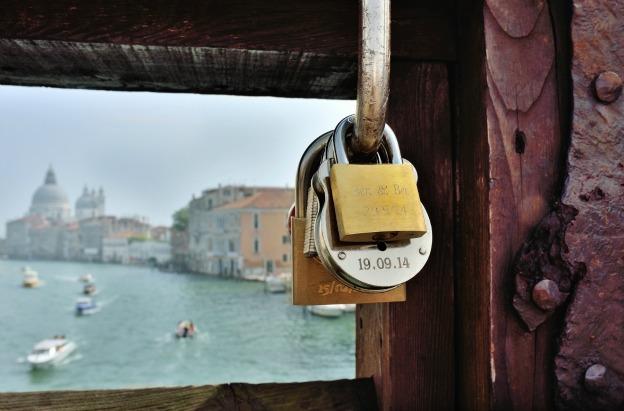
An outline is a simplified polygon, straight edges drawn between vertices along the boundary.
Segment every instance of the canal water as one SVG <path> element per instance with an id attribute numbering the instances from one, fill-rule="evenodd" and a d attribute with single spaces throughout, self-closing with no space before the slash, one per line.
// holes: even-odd
<path id="1" fill-rule="evenodd" d="M 190 274 L 165 273 L 143 267 L 57 262 L 24 262 L 0 260 L 0 391 L 27 391 L 213 384 L 229 382 L 277 382 L 353 378 L 355 371 L 355 322 L 353 313 L 334 319 L 318 318 L 305 313 L 302 308 L 290 305 L 288 294 L 266 294 L 262 283 L 245 282 Z M 77 344 L 77 350 L 59 366 L 48 370 L 31 370 L 25 359 L 35 342 L 62 333 Z M 81 295 L 82 286 L 77 277 L 90 272 L 94 277 L 98 292 L 95 298 L 101 308 L 93 316 L 80 317 L 74 316 L 74 304 Z M 36 289 L 22 289 L 20 268 L 26 264 L 36 270 L 44 284 Z M 177 340 L 174 336 L 175 325 L 182 319 L 191 319 L 200 331 L 195 338 Z"/>

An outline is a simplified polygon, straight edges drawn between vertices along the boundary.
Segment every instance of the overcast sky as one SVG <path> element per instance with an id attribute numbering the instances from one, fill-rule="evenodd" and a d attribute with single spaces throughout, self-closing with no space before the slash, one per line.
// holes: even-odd
<path id="1" fill-rule="evenodd" d="M 307 144 L 320 134 L 333 128 L 341 118 L 354 112 L 355 102 L 348 101 L 200 95 L 94 91 L 0 86 L 0 236 L 4 236 L 6 220 L 23 216 L 29 207 L 33 192 L 43 181 L 47 167 L 52 164 L 56 172 L 58 182 L 68 195 L 72 208 L 84 185 L 97 188 L 103 186 L 107 199 L 107 213 L 114 215 L 144 215 L 153 224 L 170 224 L 172 212 L 188 203 L 193 193 L 221 184 L 293 186 L 297 163 Z"/>

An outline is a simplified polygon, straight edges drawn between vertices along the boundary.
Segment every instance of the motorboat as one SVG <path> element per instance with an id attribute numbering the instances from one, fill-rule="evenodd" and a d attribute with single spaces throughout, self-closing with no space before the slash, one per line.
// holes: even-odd
<path id="1" fill-rule="evenodd" d="M 38 273 L 29 267 L 24 267 L 22 270 L 23 279 L 22 282 L 22 286 L 26 288 L 33 288 L 38 287 L 41 283 L 40 279 L 39 281 Z"/>
<path id="2" fill-rule="evenodd" d="M 190 338 L 194 336 L 197 331 L 197 329 L 192 321 L 186 320 L 182 320 L 177 325 L 175 334 L 177 338 Z"/>
<path id="3" fill-rule="evenodd" d="M 76 315 L 90 315 L 96 312 L 97 306 L 95 302 L 91 298 L 85 297 L 83 298 L 79 298 L 76 303 L 75 309 L 76 311 Z"/>
<path id="4" fill-rule="evenodd" d="M 331 305 L 311 305 L 307 307 L 308 311 L 312 314 L 318 316 L 328 318 L 336 318 L 342 316 L 344 311 L 344 304 L 333 304 Z"/>
<path id="5" fill-rule="evenodd" d="M 93 275 L 89 273 L 85 273 L 87 274 L 84 274 L 79 277 L 79 281 L 85 283 L 92 283 L 94 280 Z"/>
<path id="6" fill-rule="evenodd" d="M 271 275 L 266 277 L 265 282 L 265 290 L 270 293 L 274 294 L 281 293 L 285 293 L 287 290 L 287 285 L 283 278 L 279 276 Z"/>
<path id="7" fill-rule="evenodd" d="M 83 294 L 88 295 L 94 295 L 96 292 L 96 288 L 94 283 L 87 283 L 83 288 Z"/>
<path id="8" fill-rule="evenodd" d="M 356 308 L 356 304 L 343 304 L 344 307 L 343 310 L 346 313 L 351 313 L 355 312 Z"/>
<path id="9" fill-rule="evenodd" d="M 76 348 L 76 344 L 73 342 L 68 340 L 63 336 L 55 336 L 55 337 L 41 341 L 35 345 L 31 353 L 27 356 L 27 360 L 33 368 L 44 368 L 55 365 L 59 363 L 73 352 Z"/>

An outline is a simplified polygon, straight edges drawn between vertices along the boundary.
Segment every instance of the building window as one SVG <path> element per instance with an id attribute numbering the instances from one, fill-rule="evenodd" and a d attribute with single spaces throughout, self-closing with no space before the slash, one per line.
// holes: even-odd
<path id="1" fill-rule="evenodd" d="M 229 240 L 228 245 L 229 252 L 235 252 L 236 250 L 235 244 L 234 240 Z"/>
<path id="2" fill-rule="evenodd" d="M 290 236 L 286 235 L 283 235 L 282 238 L 282 243 L 285 244 L 291 243 L 290 242 Z"/>
<path id="3" fill-rule="evenodd" d="M 259 239 L 256 238 L 254 241 L 254 253 L 257 254 L 259 253 L 260 246 Z"/>
<path id="4" fill-rule="evenodd" d="M 273 273 L 274 269 L 273 261 L 272 260 L 268 260 L 267 262 L 266 260 L 266 269 L 267 273 Z"/>
<path id="5" fill-rule="evenodd" d="M 288 254 L 283 254 L 282 259 L 283 262 L 287 262 L 288 260 Z"/>
<path id="6" fill-rule="evenodd" d="M 254 218 L 253 223 L 255 229 L 259 228 L 259 214 L 255 213 L 257 214 L 254 214 Z"/>

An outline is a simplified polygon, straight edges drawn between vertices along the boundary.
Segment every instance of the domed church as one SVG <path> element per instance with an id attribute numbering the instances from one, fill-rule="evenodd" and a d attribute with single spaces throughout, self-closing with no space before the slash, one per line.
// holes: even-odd
<path id="1" fill-rule="evenodd" d="M 67 195 L 62 188 L 58 185 L 55 173 L 50 165 L 45 177 L 44 184 L 37 189 L 32 197 L 32 201 L 29 212 L 32 215 L 37 215 L 51 220 L 62 221 L 66 221 L 70 219 L 71 215 L 71 210 Z"/>

